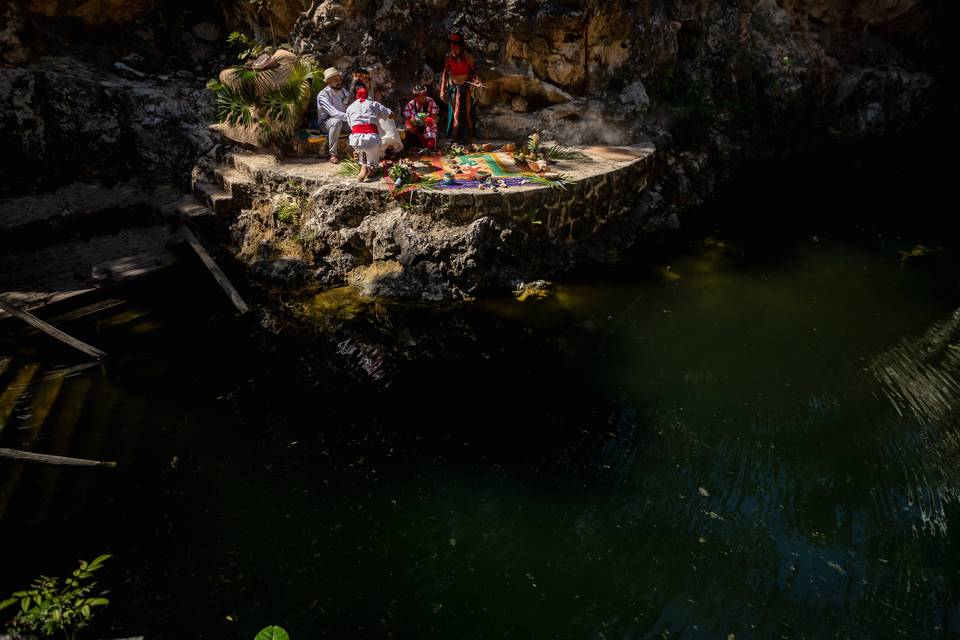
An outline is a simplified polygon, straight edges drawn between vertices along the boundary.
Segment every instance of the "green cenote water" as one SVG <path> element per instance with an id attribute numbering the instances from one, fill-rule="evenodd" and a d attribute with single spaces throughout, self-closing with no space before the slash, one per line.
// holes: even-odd
<path id="1" fill-rule="evenodd" d="M 1 464 L 0 587 L 7 593 L 40 573 L 64 574 L 82 557 L 114 553 L 101 579 L 114 600 L 95 629 L 101 637 L 249 638 L 265 624 L 283 624 L 294 638 L 948 638 L 960 635 L 960 466 L 960 269 L 951 248 L 903 261 L 899 252 L 939 242 L 935 234 L 886 232 L 882 225 L 852 225 L 836 233 L 835 217 L 848 207 L 900 207 L 884 195 L 863 204 L 856 184 L 805 223 L 801 212 L 822 206 L 825 191 L 797 198 L 741 184 L 703 215 L 708 219 L 735 205 L 749 221 L 644 246 L 624 264 L 560 284 L 546 300 L 498 299 L 450 309 L 343 301 L 336 292 L 290 306 L 319 324 L 332 313 L 360 336 L 390 336 L 393 351 L 365 350 L 361 338 L 343 338 L 333 356 L 340 373 L 309 380 L 321 340 L 285 339 L 274 345 L 231 316 L 213 287 L 145 295 L 72 329 L 114 356 L 107 367 L 61 375 L 77 359 L 41 340 L 4 339 L 7 361 L 0 387 L 20 390 L 0 397 L 0 447 L 33 442 L 35 450 L 121 461 L 118 470 L 68 470 Z"/>

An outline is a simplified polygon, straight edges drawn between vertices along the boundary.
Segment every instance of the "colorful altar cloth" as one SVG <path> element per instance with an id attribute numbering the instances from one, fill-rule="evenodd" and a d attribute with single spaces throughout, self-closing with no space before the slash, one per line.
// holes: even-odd
<path id="1" fill-rule="evenodd" d="M 440 190 L 474 189 L 480 188 L 481 182 L 477 177 L 478 172 L 483 171 L 489 172 L 493 181 L 502 187 L 515 187 L 542 181 L 538 175 L 527 168 L 516 165 L 510 155 L 500 152 L 478 152 L 448 158 L 440 154 L 426 155 L 419 158 L 420 162 L 428 163 L 433 167 L 433 171 L 419 170 L 422 180 L 417 183 L 403 184 L 397 195 L 425 187 Z M 455 176 L 454 184 L 444 184 L 443 179 L 446 172 L 453 172 Z M 396 190 L 392 179 L 388 179 L 391 191 Z M 454 165 L 460 167 L 455 170 Z"/>

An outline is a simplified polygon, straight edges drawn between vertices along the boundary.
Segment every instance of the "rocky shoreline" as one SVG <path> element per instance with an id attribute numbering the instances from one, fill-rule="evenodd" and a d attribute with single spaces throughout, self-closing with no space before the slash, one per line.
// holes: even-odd
<path id="1" fill-rule="evenodd" d="M 274 189 L 272 209 L 262 199 L 217 218 L 225 247 L 249 267 L 250 276 L 271 286 L 356 284 L 367 294 L 439 300 L 469 296 L 489 287 L 515 287 L 524 282 L 555 275 L 585 259 L 614 260 L 637 240 L 654 231 L 676 226 L 750 159 L 780 157 L 825 141 L 876 138 L 906 130 L 924 120 L 938 99 L 939 52 L 946 46 L 937 36 L 937 4 L 920 0 L 844 3 L 821 1 L 756 0 L 737 4 L 658 2 L 530 2 L 483 0 L 466 11 L 445 2 L 356 3 L 331 0 L 273 2 L 267 15 L 231 10 L 220 14 L 221 25 L 208 22 L 218 7 L 197 9 L 198 24 L 184 23 L 176 54 L 166 51 L 181 69 L 147 58 L 130 43 L 129 28 L 115 22 L 96 1 L 63 13 L 18 0 L 6 8 L 7 27 L 0 35 L 0 119 L 8 162 L 0 188 L 9 210 L 21 198 L 73 184 L 111 185 L 137 178 L 147 189 L 171 185 L 181 189 L 211 177 L 215 164 L 228 150 L 208 125 L 213 117 L 212 96 L 202 85 L 227 59 L 223 33 L 234 28 L 264 37 L 268 28 L 288 32 L 295 51 L 346 68 L 359 63 L 371 68 L 386 102 L 398 102 L 414 83 L 432 81 L 443 52 L 442 34 L 455 27 L 466 33 L 489 89 L 482 98 L 483 131 L 510 139 L 538 130 L 564 144 L 629 144 L 648 139 L 657 149 L 653 168 L 630 206 L 575 243 L 521 242 L 508 216 L 472 217 L 461 229 L 451 230 L 449 217 L 387 207 L 371 233 L 339 234 L 335 244 L 321 228 L 314 240 L 326 238 L 324 251 L 292 250 L 291 234 L 271 227 L 277 196 L 299 199 L 302 186 Z M 308 219 L 347 220 L 372 203 L 324 186 Z M 113 64 L 103 64 L 102 48 L 75 31 L 71 48 L 51 57 L 50 42 L 66 22 L 82 24 L 91 34 L 117 33 Z M 156 2 L 132 3 L 138 29 L 160 33 Z M 478 257 L 504 251 L 525 258 L 509 268 L 476 267 Z M 399 237 L 446 239 L 400 243 Z M 402 253 L 401 272 L 388 262 Z"/>

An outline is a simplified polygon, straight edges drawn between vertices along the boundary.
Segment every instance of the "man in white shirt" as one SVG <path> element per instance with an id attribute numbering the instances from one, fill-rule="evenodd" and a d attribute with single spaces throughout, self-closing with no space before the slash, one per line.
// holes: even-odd
<path id="1" fill-rule="evenodd" d="M 342 75 L 336 68 L 332 67 L 325 70 L 324 77 L 327 86 L 318 93 L 317 100 L 317 118 L 321 128 L 327 131 L 328 137 L 328 147 L 331 163 L 336 164 L 340 162 L 337 154 L 337 146 L 342 128 L 347 121 L 346 108 L 349 101 L 349 94 L 343 87 L 343 80 Z"/>
<path id="2" fill-rule="evenodd" d="M 381 137 L 379 133 L 379 120 L 393 118 L 393 112 L 389 109 L 376 101 L 369 99 L 366 87 L 360 87 L 356 92 L 357 99 L 349 105 L 346 112 L 351 129 L 349 143 L 357 153 L 361 166 L 357 180 L 362 181 L 375 176 L 379 167 L 381 148 Z"/>

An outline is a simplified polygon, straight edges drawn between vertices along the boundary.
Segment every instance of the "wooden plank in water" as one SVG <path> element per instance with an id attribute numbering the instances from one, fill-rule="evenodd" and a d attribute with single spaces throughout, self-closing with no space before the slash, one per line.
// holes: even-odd
<path id="1" fill-rule="evenodd" d="M 98 360 L 101 360 L 106 357 L 106 353 L 63 332 L 33 315 L 28 312 L 24 311 L 13 305 L 0 300 L 0 309 L 60 341 Z"/>
<path id="2" fill-rule="evenodd" d="M 116 468 L 116 462 L 108 461 L 101 461 L 43 454 L 6 448 L 0 448 L 0 459 L 6 459 L 21 462 L 28 462 L 60 466 L 97 467 Z"/>
<path id="3" fill-rule="evenodd" d="M 113 298 L 108 298 L 64 313 L 45 320 L 52 325 L 59 325 L 87 317 L 126 304 L 126 301 Z M 23 334 L 32 334 L 38 331 L 31 327 L 25 327 L 22 331 Z"/>
<path id="4" fill-rule="evenodd" d="M 11 291 L 0 295 L 0 302 L 5 302 L 9 304 L 15 304 L 20 308 L 29 311 L 69 300 L 69 299 L 93 292 L 97 288 L 78 283 L 75 288 L 62 290 L 36 291 Z M 0 321 L 7 318 L 11 315 L 0 309 Z"/>
<path id="5" fill-rule="evenodd" d="M 170 267 L 175 263 L 176 257 L 166 250 L 147 252 L 126 256 L 96 264 L 91 267 L 91 276 L 95 281 L 116 284 L 143 277 Z"/>
<path id="6" fill-rule="evenodd" d="M 185 226 L 180 226 L 180 235 L 188 242 L 221 287 L 228 295 L 241 314 L 249 312 L 249 308 L 236 290 L 216 263 L 189 228 Z"/>

